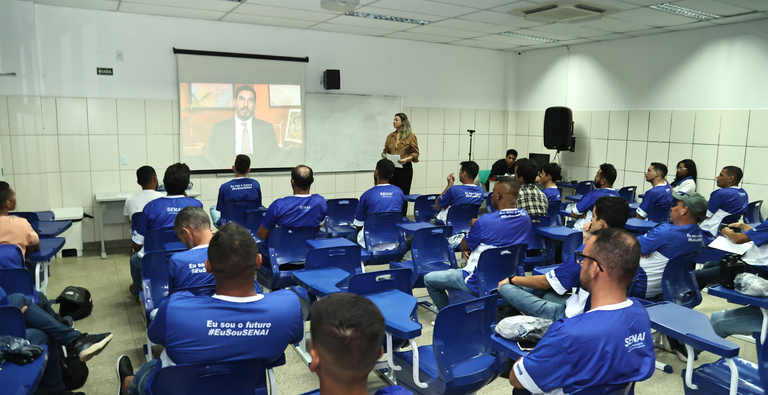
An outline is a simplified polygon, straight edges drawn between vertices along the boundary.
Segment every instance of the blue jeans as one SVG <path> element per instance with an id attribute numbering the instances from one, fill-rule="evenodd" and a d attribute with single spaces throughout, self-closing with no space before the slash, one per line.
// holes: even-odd
<path id="1" fill-rule="evenodd" d="M 714 330 L 717 335 L 724 338 L 728 336 L 738 334 L 750 336 L 755 332 L 760 332 L 762 325 L 763 315 L 758 307 L 748 306 L 729 310 L 725 310 L 712 313 L 710 320 Z"/>
<path id="2" fill-rule="evenodd" d="M 21 294 L 12 294 L 7 296 L 11 305 L 19 308 L 27 306 L 24 316 L 27 338 L 31 344 L 48 346 L 48 362 L 40 382 L 40 387 L 46 389 L 56 395 L 66 393 L 66 388 L 63 383 L 61 369 L 59 362 L 59 347 L 63 345 L 69 345 L 80 336 L 79 332 L 60 323 L 29 298 Z"/>
<path id="3" fill-rule="evenodd" d="M 221 218 L 221 212 L 217 210 L 217 206 L 213 205 L 210 209 L 210 215 L 212 220 L 212 224 L 214 225 L 216 229 L 218 229 L 220 225 L 218 223 Z"/>
<path id="4" fill-rule="evenodd" d="M 424 284 L 431 298 L 438 310 L 440 310 L 449 305 L 449 298 L 446 291 L 450 289 L 459 290 L 473 295 L 477 295 L 467 285 L 464 279 L 463 269 L 449 269 L 441 271 L 431 272 L 424 276 Z"/>
<path id="5" fill-rule="evenodd" d="M 159 360 L 157 358 L 142 365 L 136 372 L 133 380 L 127 391 L 127 395 L 144 395 L 146 387 L 147 382 L 150 374 L 157 364 Z"/>
<path id="6" fill-rule="evenodd" d="M 510 284 L 506 284 L 499 288 L 498 292 L 505 301 L 522 313 L 526 315 L 549 319 L 554 322 L 565 317 L 565 303 L 569 296 L 559 295 L 553 291 L 549 290 L 533 289 Z"/>
<path id="7" fill-rule="evenodd" d="M 134 289 L 137 294 L 142 291 L 142 258 L 138 257 L 138 253 L 134 253 L 130 258 L 131 275 L 133 283 Z"/>

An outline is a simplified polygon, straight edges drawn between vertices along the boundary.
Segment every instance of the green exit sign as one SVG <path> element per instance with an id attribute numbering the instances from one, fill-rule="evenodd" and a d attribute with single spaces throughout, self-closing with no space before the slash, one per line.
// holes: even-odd
<path id="1" fill-rule="evenodd" d="M 97 68 L 97 75 L 113 75 L 113 69 L 111 68 Z"/>

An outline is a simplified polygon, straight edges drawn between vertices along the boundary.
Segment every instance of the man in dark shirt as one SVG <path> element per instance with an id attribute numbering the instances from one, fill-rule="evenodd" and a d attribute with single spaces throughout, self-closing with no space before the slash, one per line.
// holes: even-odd
<path id="1" fill-rule="evenodd" d="M 505 158 L 500 159 L 495 162 L 492 166 L 491 171 L 489 177 L 496 176 L 510 175 L 514 175 L 514 167 L 518 154 L 518 152 L 514 149 L 507 150 Z M 489 188 L 489 181 L 486 181 L 485 186 L 487 191 Z"/>

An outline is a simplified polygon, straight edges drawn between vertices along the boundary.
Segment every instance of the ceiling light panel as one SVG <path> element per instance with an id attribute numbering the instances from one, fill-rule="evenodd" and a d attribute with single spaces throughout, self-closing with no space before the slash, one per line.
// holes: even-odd
<path id="1" fill-rule="evenodd" d="M 384 21 L 406 23 L 420 25 L 426 25 L 430 23 L 429 21 L 407 18 L 385 15 L 368 13 L 358 12 L 348 12 L 343 15 L 354 17 L 364 18 L 374 20 L 379 20 Z"/>
<path id="2" fill-rule="evenodd" d="M 680 6 L 690 8 L 708 13 L 719 15 L 725 17 L 732 15 L 742 14 L 751 12 L 753 10 L 740 7 L 720 1 L 708 0 L 668 0 L 669 3 Z"/>
<path id="3" fill-rule="evenodd" d="M 710 20 L 719 19 L 723 17 L 720 15 L 705 12 L 694 9 L 673 4 L 669 3 L 662 3 L 649 6 L 649 8 L 670 13 L 679 15 L 690 18 L 706 21 Z"/>
<path id="4" fill-rule="evenodd" d="M 555 43 L 560 41 L 558 40 L 544 37 L 525 34 L 508 31 L 509 32 L 503 32 L 499 34 L 504 36 L 523 39 L 527 40 L 543 42 L 550 43 Z"/>

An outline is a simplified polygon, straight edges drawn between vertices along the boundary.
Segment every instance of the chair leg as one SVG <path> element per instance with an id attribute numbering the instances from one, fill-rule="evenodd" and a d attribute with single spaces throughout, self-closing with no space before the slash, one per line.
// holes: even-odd
<path id="1" fill-rule="evenodd" d="M 146 348 L 147 346 L 146 355 L 146 361 L 148 362 L 154 359 L 152 348 L 153 344 L 151 340 L 149 338 L 147 333 L 147 337 Z"/>
<path id="2" fill-rule="evenodd" d="M 414 339 L 408 339 L 412 349 L 413 361 L 413 380 L 414 384 L 420 388 L 428 388 L 428 384 L 424 383 L 419 380 L 419 371 L 420 373 L 419 364 L 419 354 L 418 347 Z"/>
<path id="3" fill-rule="evenodd" d="M 269 394 L 271 395 L 275 395 L 277 394 L 276 387 L 276 382 L 274 374 L 273 369 L 269 368 L 271 369 L 267 369 L 267 373 L 269 384 Z"/>

